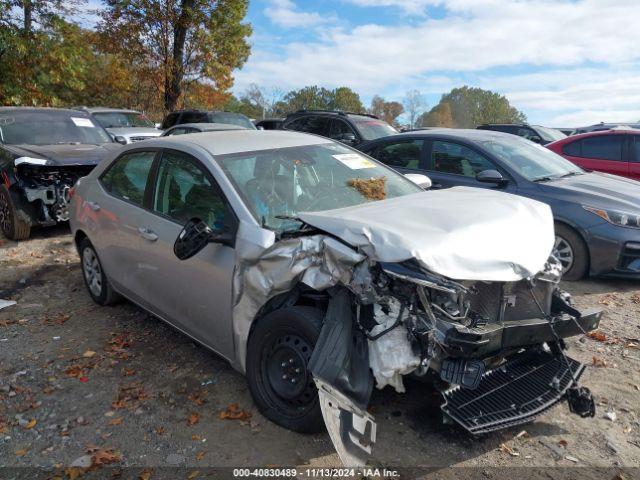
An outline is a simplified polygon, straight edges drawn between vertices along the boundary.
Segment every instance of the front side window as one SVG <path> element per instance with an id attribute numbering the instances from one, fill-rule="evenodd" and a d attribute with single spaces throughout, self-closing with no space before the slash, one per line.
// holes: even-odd
<path id="1" fill-rule="evenodd" d="M 168 135 L 166 136 L 181 135 L 185 134 L 187 133 L 187 129 L 185 128 L 175 128 L 166 134 Z"/>
<path id="2" fill-rule="evenodd" d="M 100 144 L 107 143 L 112 141 L 107 132 L 90 118 L 79 112 L 77 114 L 52 110 L 42 110 L 38 111 L 10 111 L 0 114 L 0 143 L 15 145 L 19 144 L 42 145 L 71 144 Z"/>
<path id="3" fill-rule="evenodd" d="M 455 143 L 440 141 L 434 141 L 431 155 L 432 169 L 438 172 L 474 177 L 481 172 L 487 170 L 495 169 L 495 167 L 487 158 L 473 150 L 465 146 Z"/>
<path id="4" fill-rule="evenodd" d="M 148 178 L 155 155 L 154 151 L 146 151 L 144 152 L 134 152 L 124 155 L 117 159 L 101 178 L 101 182 L 107 191 L 116 196 L 133 203 L 142 206 L 144 201 L 144 195 Z"/>
<path id="5" fill-rule="evenodd" d="M 392 143 L 388 143 L 375 150 L 374 157 L 388 166 L 415 169 L 419 168 L 421 154 L 423 146 L 423 140 L 406 140 Z"/>
<path id="6" fill-rule="evenodd" d="M 299 213 L 335 209 L 424 191 L 396 172 L 367 157 L 339 144 L 327 143 L 322 144 L 283 148 L 219 156 L 217 159 L 248 207 L 261 224 L 268 228 L 278 231 L 299 228 L 300 222 L 285 217 L 294 217 Z"/>
<path id="7" fill-rule="evenodd" d="M 338 140 L 342 140 L 346 138 L 350 135 L 355 137 L 355 133 L 353 130 L 345 121 L 338 119 L 333 119 L 331 122 L 330 133 L 329 137 Z"/>
<path id="8" fill-rule="evenodd" d="M 226 112 L 212 112 L 214 113 L 209 113 L 208 118 L 211 123 L 219 123 L 239 126 L 246 129 L 255 130 L 256 128 L 249 118 L 244 115 L 236 113 Z"/>
<path id="9" fill-rule="evenodd" d="M 594 137 L 583 138 L 581 141 L 581 157 L 585 158 L 598 159 L 617 161 L 622 161 L 623 135 L 599 135 Z"/>
<path id="10" fill-rule="evenodd" d="M 204 221 L 211 228 L 215 230 L 221 230 L 225 222 L 226 207 L 222 196 L 203 169 L 189 156 L 175 152 L 164 152 L 161 159 L 155 188 L 154 203 L 154 210 L 171 219 L 183 225 L 191 219 L 196 218 Z"/>

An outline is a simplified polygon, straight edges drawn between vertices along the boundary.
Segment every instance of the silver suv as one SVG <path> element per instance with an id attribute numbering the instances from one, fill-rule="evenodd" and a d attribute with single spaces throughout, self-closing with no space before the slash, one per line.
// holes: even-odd
<path id="1" fill-rule="evenodd" d="M 156 128 L 155 124 L 142 113 L 134 110 L 97 107 L 81 107 L 80 109 L 88 113 L 104 128 L 105 128 L 115 141 L 122 144 L 128 144 L 157 137 L 161 135 L 162 131 Z"/>

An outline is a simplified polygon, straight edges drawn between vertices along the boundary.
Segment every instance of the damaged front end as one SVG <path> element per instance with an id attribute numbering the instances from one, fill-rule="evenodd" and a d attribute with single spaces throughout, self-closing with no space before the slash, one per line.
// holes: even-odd
<path id="1" fill-rule="evenodd" d="M 433 379 L 443 394 L 442 411 L 446 417 L 475 435 L 527 422 L 564 399 L 568 399 L 570 410 L 582 416 L 594 416 L 595 406 L 587 388 L 577 386 L 585 366 L 566 356 L 564 338 L 588 332 L 598 327 L 602 312 L 593 310 L 581 312 L 571 306 L 569 295 L 558 288 L 562 267 L 554 257 L 550 257 L 541 273 L 513 282 L 453 281 L 422 268 L 414 261 L 395 263 L 371 262 L 366 272 L 356 269 L 352 282 L 344 287 L 333 287 L 322 331 L 309 365 L 318 387 L 322 412 L 332 440 L 345 465 L 363 465 L 375 442 L 377 425 L 367 409 L 374 382 L 378 389 L 388 385 L 404 393 L 403 377 L 408 374 Z"/>
<path id="2" fill-rule="evenodd" d="M 49 226 L 61 222 L 69 221 L 69 203 L 71 198 L 70 193 L 71 189 L 78 179 L 89 174 L 95 165 L 54 166 L 43 164 L 34 164 L 25 162 L 16 165 L 14 173 L 17 190 L 21 192 L 27 208 L 30 214 L 31 225 Z"/>

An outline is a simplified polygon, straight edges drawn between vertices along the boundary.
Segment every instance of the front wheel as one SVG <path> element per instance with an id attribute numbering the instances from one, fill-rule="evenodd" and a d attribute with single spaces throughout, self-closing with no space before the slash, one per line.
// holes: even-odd
<path id="1" fill-rule="evenodd" d="M 31 228 L 30 224 L 20 219 L 16 205 L 9 190 L 4 185 L 0 185 L 0 228 L 4 236 L 9 239 L 16 241 L 29 239 Z"/>
<path id="2" fill-rule="evenodd" d="M 324 423 L 321 414 L 317 390 L 312 376 L 308 369 L 308 363 L 318 338 L 322 324 L 323 314 L 319 309 L 302 306 L 295 306 L 272 312 L 260 319 L 248 342 L 247 359 L 247 378 L 252 396 L 260 412 L 266 417 L 277 424 L 291 430 L 304 433 L 311 433 L 322 431 Z"/>

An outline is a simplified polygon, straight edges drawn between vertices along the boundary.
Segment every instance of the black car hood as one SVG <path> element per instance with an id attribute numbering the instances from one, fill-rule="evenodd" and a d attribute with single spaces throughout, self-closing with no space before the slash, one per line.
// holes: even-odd
<path id="1" fill-rule="evenodd" d="M 83 144 L 39 145 L 16 145 L 4 146 L 15 154 L 16 158 L 23 157 L 28 157 L 47 160 L 46 165 L 51 166 L 95 165 L 115 150 L 121 148 L 120 144 L 112 143 L 106 143 L 101 145 Z"/>
<path id="2" fill-rule="evenodd" d="M 593 172 L 539 184 L 547 194 L 586 205 L 601 208 L 612 208 L 627 211 L 632 213 L 640 211 L 640 182 L 622 177 L 608 174 Z"/>

